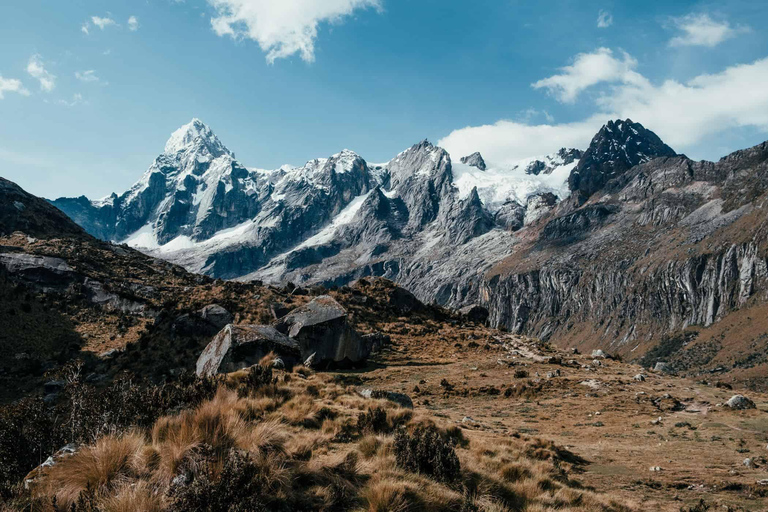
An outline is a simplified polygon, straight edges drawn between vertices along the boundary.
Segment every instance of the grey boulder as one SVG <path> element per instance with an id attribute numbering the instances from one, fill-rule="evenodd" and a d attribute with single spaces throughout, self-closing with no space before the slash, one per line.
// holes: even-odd
<path id="1" fill-rule="evenodd" d="M 261 325 L 233 325 L 229 324 L 217 334 L 207 346 L 199 357 L 196 366 L 196 374 L 201 377 L 209 377 L 217 374 L 230 372 L 256 364 L 262 358 L 272 351 L 280 357 L 286 366 L 302 360 L 298 343 L 283 334 L 273 327 Z"/>
<path id="2" fill-rule="evenodd" d="M 460 309 L 459 311 L 464 318 L 469 321 L 477 323 L 483 324 L 488 321 L 489 315 L 489 311 L 484 307 L 474 304 Z"/>
<path id="3" fill-rule="evenodd" d="M 221 329 L 233 322 L 233 315 L 223 307 L 217 304 L 211 304 L 204 307 L 200 312 L 201 318 L 219 329 Z"/>
<path id="4" fill-rule="evenodd" d="M 730 398 L 725 404 L 732 409 L 742 410 L 749 409 L 755 409 L 756 407 L 755 403 L 750 399 L 742 395 L 737 394 Z"/>
<path id="5" fill-rule="evenodd" d="M 332 297 L 323 295 L 292 311 L 280 320 L 276 325 L 277 330 L 285 334 L 297 343 L 303 360 L 308 360 L 312 355 L 312 366 L 318 368 L 351 366 L 365 361 L 371 353 L 372 342 L 359 336 L 348 321 L 347 311 Z"/>
<path id="6" fill-rule="evenodd" d="M 358 394 L 363 397 L 369 399 L 385 399 L 397 404 L 401 407 L 412 409 L 413 407 L 413 401 L 409 396 L 403 393 L 365 388 L 358 391 Z"/>

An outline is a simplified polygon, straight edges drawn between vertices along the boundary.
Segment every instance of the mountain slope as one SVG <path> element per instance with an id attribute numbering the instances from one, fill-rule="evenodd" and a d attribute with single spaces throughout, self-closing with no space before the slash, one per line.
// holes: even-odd
<path id="1" fill-rule="evenodd" d="M 734 311 L 768 302 L 764 239 L 766 218 L 763 206 L 767 181 L 765 145 L 734 153 L 716 163 L 696 162 L 677 154 L 649 129 L 628 119 L 607 122 L 584 152 L 564 149 L 547 157 L 533 158 L 505 168 L 493 167 L 475 153 L 456 163 L 446 151 L 423 140 L 384 164 L 370 164 L 351 151 L 272 171 L 245 169 L 202 123 L 195 121 L 172 136 L 164 152 L 132 190 L 107 202 L 89 202 L 90 208 L 70 208 L 66 200 L 55 201 L 75 218 L 87 211 L 120 207 L 115 227 L 129 244 L 198 272 L 225 278 L 339 286 L 366 276 L 385 276 L 406 287 L 423 300 L 456 308 L 477 303 L 488 307 L 493 325 L 566 343 L 610 349 L 637 358 L 669 335 L 694 326 L 708 327 Z M 681 370 L 699 371 L 723 362 L 714 356 L 696 365 L 679 364 Z M 745 338 L 743 360 L 763 346 Z M 98 225 L 99 217 L 88 217 L 85 227 Z"/>
<path id="2" fill-rule="evenodd" d="M 6 236 L 18 231 L 37 238 L 52 238 L 66 236 L 80 237 L 85 236 L 84 230 L 66 215 L 43 200 L 29 194 L 14 183 L 0 177 L 0 236 Z"/>

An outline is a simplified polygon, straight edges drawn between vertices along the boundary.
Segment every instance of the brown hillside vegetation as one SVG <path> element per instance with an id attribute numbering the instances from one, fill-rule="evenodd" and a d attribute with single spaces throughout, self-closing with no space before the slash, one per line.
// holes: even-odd
<path id="1" fill-rule="evenodd" d="M 276 372 L 270 384 L 248 385 L 248 371 L 230 375 L 213 398 L 192 409 L 159 418 L 151 428 L 104 436 L 45 470 L 30 484 L 29 505 L 35 510 L 249 510 L 490 511 L 629 511 L 634 509 L 612 498 L 584 488 L 572 476 L 584 462 L 572 453 L 541 439 L 525 436 L 508 436 L 489 445 L 484 438 L 463 430 L 422 411 L 406 410 L 387 400 L 363 399 L 337 375 Z"/>

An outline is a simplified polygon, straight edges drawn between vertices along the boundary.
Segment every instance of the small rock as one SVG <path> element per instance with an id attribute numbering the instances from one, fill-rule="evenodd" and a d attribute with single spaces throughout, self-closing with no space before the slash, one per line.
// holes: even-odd
<path id="1" fill-rule="evenodd" d="M 654 371 L 656 372 L 668 374 L 674 374 L 675 372 L 674 368 L 670 365 L 668 363 L 662 362 L 657 362 L 655 366 L 654 367 Z"/>
<path id="2" fill-rule="evenodd" d="M 651 473 L 652 472 L 660 472 L 662 470 L 661 467 L 658 466 L 654 466 L 650 468 Z"/>
<path id="3" fill-rule="evenodd" d="M 658 417 L 658 419 L 652 420 L 651 423 L 653 425 L 658 425 L 662 423 L 663 419 L 662 417 Z"/>
<path id="4" fill-rule="evenodd" d="M 608 358 L 609 356 L 602 350 L 598 349 L 592 351 L 591 357 L 596 358 Z"/>
<path id="5" fill-rule="evenodd" d="M 272 361 L 272 366 L 275 370 L 276 369 L 284 370 L 286 367 L 285 363 L 282 358 L 278 357 L 275 357 Z"/>
<path id="6" fill-rule="evenodd" d="M 304 363 L 303 363 L 305 367 L 310 368 L 311 368 L 316 365 L 317 361 L 316 353 L 314 353 L 305 359 Z"/>
<path id="7" fill-rule="evenodd" d="M 646 376 L 643 374 L 638 374 L 633 377 L 633 379 L 636 381 L 642 382 L 646 380 Z"/>
<path id="8" fill-rule="evenodd" d="M 413 401 L 409 396 L 403 393 L 382 390 L 364 389 L 358 391 L 359 395 L 369 399 L 385 399 L 395 403 L 404 408 L 413 409 Z"/>
<path id="9" fill-rule="evenodd" d="M 756 407 L 755 403 L 750 399 L 742 395 L 735 395 L 727 401 L 726 405 L 732 409 L 742 410 L 749 409 L 755 409 Z"/>
<path id="10" fill-rule="evenodd" d="M 743 461 L 743 465 L 748 468 L 755 468 L 756 466 L 752 458 L 745 458 Z"/>
<path id="11" fill-rule="evenodd" d="M 44 389 L 45 393 L 50 394 L 56 393 L 62 390 L 66 386 L 66 382 L 62 380 L 52 380 L 44 383 Z"/>

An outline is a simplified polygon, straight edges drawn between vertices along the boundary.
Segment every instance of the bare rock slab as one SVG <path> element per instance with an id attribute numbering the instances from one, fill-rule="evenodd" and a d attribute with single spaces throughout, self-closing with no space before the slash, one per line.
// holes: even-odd
<path id="1" fill-rule="evenodd" d="M 273 351 L 280 356 L 286 366 L 290 366 L 302 360 L 298 343 L 271 326 L 259 325 L 234 325 L 230 324 L 220 331 L 207 346 L 199 357 L 196 366 L 196 374 L 202 377 L 231 372 L 257 364 L 261 358 Z"/>
<path id="2" fill-rule="evenodd" d="M 306 360 L 311 358 L 315 367 L 342 366 L 351 366 L 365 361 L 371 353 L 372 343 L 359 335 L 349 323 L 347 311 L 332 297 L 323 295 L 292 311 L 279 321 L 276 328 L 297 342 L 303 359 Z"/>

